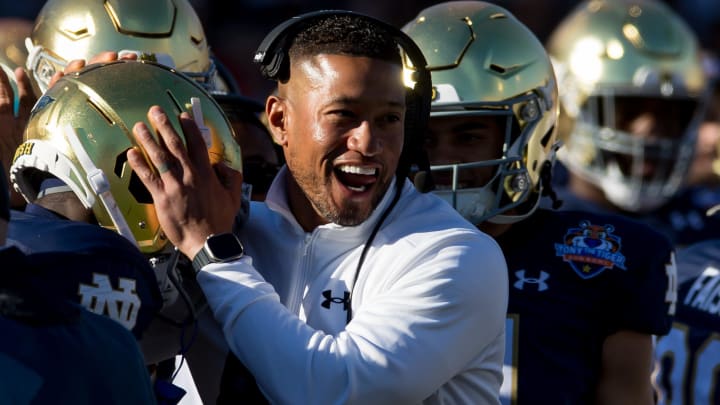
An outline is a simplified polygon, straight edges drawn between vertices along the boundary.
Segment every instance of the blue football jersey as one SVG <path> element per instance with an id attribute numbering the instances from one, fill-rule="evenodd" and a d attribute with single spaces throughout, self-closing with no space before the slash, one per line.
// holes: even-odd
<path id="1" fill-rule="evenodd" d="M 163 304 L 154 273 L 148 261 L 138 248 L 117 233 L 92 224 L 66 220 L 39 206 L 30 204 L 24 212 L 12 211 L 8 229 L 8 245 L 16 246 L 31 258 L 37 265 L 42 277 L 55 291 L 95 313 L 108 316 L 132 331 L 138 339 Z"/>
<path id="2" fill-rule="evenodd" d="M 504 404 L 526 403 L 569 404 L 592 403 L 601 367 L 602 346 L 606 337 L 623 329 L 641 333 L 663 335 L 670 330 L 675 302 L 675 270 L 672 247 L 666 238 L 644 225 L 620 216 L 611 216 L 569 211 L 556 211 L 540 209 L 529 218 L 516 224 L 498 239 L 507 260 L 510 286 L 506 331 L 505 374 L 501 398 Z"/>
<path id="3" fill-rule="evenodd" d="M 720 216 L 707 216 L 708 210 L 714 206 L 720 204 L 720 189 L 712 189 L 704 187 L 696 187 L 686 189 L 679 193 L 667 203 L 651 213 L 651 219 L 658 223 L 662 223 L 672 231 L 671 238 L 677 246 L 687 246 L 704 240 L 720 238 Z"/>
<path id="4" fill-rule="evenodd" d="M 3 266 L 0 276 L 0 365 L 0 404 L 66 404 L 154 404 L 155 400 L 150 379 L 137 343 L 129 331 L 106 317 L 95 314 L 68 300 L 43 277 L 43 273 L 31 257 L 26 257 L 15 247 L 0 249 L 0 256 Z M 61 267 L 67 255 L 56 258 L 55 264 Z"/>
<path id="5" fill-rule="evenodd" d="M 720 392 L 717 388 L 720 384 L 720 313 L 720 238 L 699 243 L 679 251 L 677 258 L 679 288 L 676 318 L 671 331 L 668 335 L 658 339 L 656 347 L 656 371 L 654 375 L 654 384 L 658 391 L 658 404 L 720 404 Z"/>

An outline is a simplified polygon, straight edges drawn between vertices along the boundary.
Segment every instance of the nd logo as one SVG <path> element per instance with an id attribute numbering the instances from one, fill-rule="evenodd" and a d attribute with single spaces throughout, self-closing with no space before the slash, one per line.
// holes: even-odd
<path id="1" fill-rule="evenodd" d="M 81 298 L 81 305 L 96 314 L 105 315 L 118 322 L 130 330 L 135 326 L 141 303 L 136 291 L 136 283 L 135 279 L 119 278 L 119 289 L 113 289 L 109 277 L 104 274 L 93 274 L 93 285 L 80 284 L 79 291 Z"/>

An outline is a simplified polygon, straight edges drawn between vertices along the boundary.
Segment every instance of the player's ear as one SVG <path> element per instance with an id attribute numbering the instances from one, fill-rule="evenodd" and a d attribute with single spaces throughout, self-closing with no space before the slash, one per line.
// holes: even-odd
<path id="1" fill-rule="evenodd" d="M 287 112 L 287 105 L 285 101 L 277 96 L 272 95 L 268 97 L 266 104 L 266 111 L 268 122 L 268 127 L 276 144 L 283 146 L 286 146 L 287 140 L 287 129 L 289 125 L 289 121 Z"/>

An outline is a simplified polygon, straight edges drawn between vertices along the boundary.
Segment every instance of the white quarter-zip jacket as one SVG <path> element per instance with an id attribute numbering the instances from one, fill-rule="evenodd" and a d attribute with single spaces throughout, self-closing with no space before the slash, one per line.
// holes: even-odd
<path id="1" fill-rule="evenodd" d="M 504 327 L 508 296 L 507 266 L 499 246 L 456 213 L 451 206 L 432 194 L 421 194 L 406 180 L 399 200 L 385 220 L 370 247 L 354 283 L 360 254 L 373 228 L 397 191 L 394 182 L 370 218 L 358 226 L 348 227 L 330 223 L 305 233 L 290 211 L 284 185 L 288 174 L 285 167 L 272 184 L 266 203 L 252 205 L 249 219 L 240 233 L 247 255 L 236 262 L 206 265 L 197 278 L 233 352 L 253 373 L 262 391 L 273 404 L 496 404 L 501 383 L 504 348 Z M 348 305 L 352 306 L 352 320 L 346 324 Z"/>

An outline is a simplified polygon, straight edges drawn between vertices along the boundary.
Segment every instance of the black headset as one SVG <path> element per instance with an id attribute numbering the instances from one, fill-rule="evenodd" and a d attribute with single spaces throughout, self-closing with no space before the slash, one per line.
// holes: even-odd
<path id="1" fill-rule="evenodd" d="M 260 65 L 261 73 L 266 79 L 282 81 L 289 79 L 288 51 L 295 36 L 300 32 L 317 21 L 330 16 L 350 16 L 362 18 L 388 33 L 403 50 L 415 69 L 414 76 L 415 85 L 413 89 L 408 89 L 405 124 L 405 140 L 397 171 L 399 187 L 401 187 L 414 165 L 421 177 L 429 177 L 429 162 L 423 148 L 423 142 L 429 117 L 432 89 L 430 72 L 426 68 L 427 62 L 421 50 L 409 36 L 394 26 L 364 14 L 343 10 L 321 10 L 300 15 L 287 20 L 276 27 L 264 38 L 254 55 L 254 62 Z"/>

